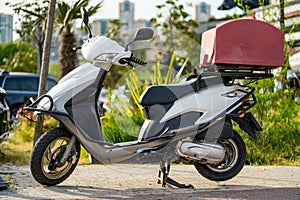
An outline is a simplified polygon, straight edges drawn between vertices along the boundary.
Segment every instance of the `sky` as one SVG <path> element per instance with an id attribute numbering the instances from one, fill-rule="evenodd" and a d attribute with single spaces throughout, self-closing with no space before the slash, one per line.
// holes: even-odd
<path id="1" fill-rule="evenodd" d="M 142 19 L 149 19 L 156 16 L 158 11 L 156 7 L 157 4 L 161 4 L 165 2 L 165 0 L 129 0 L 135 4 L 135 20 Z M 107 19 L 118 18 L 119 12 L 119 8 L 118 10 L 119 3 L 124 0 L 104 0 L 103 7 L 99 10 L 97 14 L 96 13 L 97 18 L 103 18 Z M 201 2 L 205 2 L 211 5 L 211 15 L 217 18 L 221 18 L 226 16 L 227 14 L 231 15 L 235 13 L 241 13 L 242 11 L 238 8 L 234 8 L 229 11 L 220 11 L 216 9 L 222 4 L 223 0 L 182 0 L 182 2 L 188 2 L 193 4 L 193 5 L 197 4 Z M 11 2 L 26 1 L 24 0 L 0 0 L 0 13 L 11 14 L 13 13 L 11 9 L 4 4 L 9 1 Z M 184 9 L 194 17 L 194 8 L 188 7 Z M 92 4 L 97 2 L 100 0 L 91 0 Z M 72 0 L 68 0 L 66 1 L 72 2 Z"/>
<path id="2" fill-rule="evenodd" d="M 152 18 L 157 16 L 158 10 L 155 6 L 159 4 L 163 4 L 166 0 L 129 0 L 134 3 L 135 15 L 135 20 L 144 19 L 148 20 Z M 236 7 L 228 11 L 219 11 L 217 8 L 222 4 L 224 0 L 179 0 L 183 5 L 185 2 L 192 3 L 193 7 L 187 6 L 183 9 L 187 12 L 194 18 L 195 12 L 194 14 L 194 5 L 203 2 L 210 4 L 211 8 L 211 15 L 218 19 L 226 16 L 227 15 L 232 15 L 237 13 L 241 14 L 242 10 Z M 125 0 L 103 0 L 103 5 L 94 16 L 90 18 L 90 21 L 93 21 L 93 19 L 114 19 L 119 18 L 119 3 Z M 0 13 L 9 14 L 13 14 L 13 10 L 9 7 L 4 4 L 7 2 L 23 2 L 21 1 L 27 2 L 33 0 L 0 0 Z M 17 21 L 17 17 L 15 14 L 14 19 L 14 27 L 17 27 L 19 23 Z M 101 0 L 90 0 L 92 5 L 97 3 Z M 14 41 L 18 36 L 14 31 L 13 37 Z M 71 3 L 75 0 L 64 0 Z"/>

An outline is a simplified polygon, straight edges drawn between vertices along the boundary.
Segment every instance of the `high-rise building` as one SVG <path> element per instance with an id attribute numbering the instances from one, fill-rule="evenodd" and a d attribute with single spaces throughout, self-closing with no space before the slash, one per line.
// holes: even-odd
<path id="1" fill-rule="evenodd" d="M 125 0 L 125 1 L 119 3 L 119 18 L 121 23 L 125 23 L 126 25 L 123 26 L 122 31 L 127 31 L 132 29 L 134 24 L 134 3 L 130 2 L 129 0 Z"/>
<path id="2" fill-rule="evenodd" d="M 13 40 L 13 17 L 12 15 L 2 14 L 0 12 L 0 44 L 2 44 Z"/>
<path id="3" fill-rule="evenodd" d="M 201 2 L 195 6 L 195 17 L 197 22 L 205 22 L 209 21 L 210 15 L 210 5 L 204 2 Z"/>
<path id="4" fill-rule="evenodd" d="M 92 26 L 93 34 L 96 35 L 105 35 L 107 30 L 107 29 L 110 25 L 109 19 L 99 19 L 94 21 Z"/>

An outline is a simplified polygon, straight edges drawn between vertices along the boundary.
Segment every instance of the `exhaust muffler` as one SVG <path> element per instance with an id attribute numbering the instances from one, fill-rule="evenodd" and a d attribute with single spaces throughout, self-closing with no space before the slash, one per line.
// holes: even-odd
<path id="1" fill-rule="evenodd" d="M 178 146 L 177 151 L 179 155 L 188 158 L 196 160 L 205 160 L 209 163 L 218 163 L 222 161 L 224 159 L 225 155 L 225 150 L 221 145 L 213 143 L 203 143 L 197 142 L 199 143 L 188 141 L 182 141 L 180 142 L 179 142 L 177 146 Z"/>

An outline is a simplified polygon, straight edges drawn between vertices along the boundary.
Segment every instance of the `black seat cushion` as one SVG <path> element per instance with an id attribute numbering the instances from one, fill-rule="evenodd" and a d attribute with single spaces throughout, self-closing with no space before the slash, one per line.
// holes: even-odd
<path id="1" fill-rule="evenodd" d="M 205 76 L 202 76 L 202 74 L 198 75 L 192 75 L 191 78 L 194 78 L 193 79 L 182 84 L 164 85 L 159 85 L 151 86 L 146 89 L 141 96 L 139 100 L 139 103 L 143 106 L 158 104 L 168 104 L 172 103 L 181 97 L 193 92 L 197 92 L 202 88 L 203 88 L 216 84 L 224 83 L 222 77 L 220 77 L 220 73 L 210 73 Z"/>
<path id="2" fill-rule="evenodd" d="M 177 100 L 177 99 L 190 93 L 198 91 L 199 88 L 197 82 L 198 78 L 197 80 L 191 82 L 187 82 L 184 84 L 163 85 L 156 86 L 158 85 L 148 87 L 141 96 L 139 100 L 139 103 L 144 106 L 146 105 L 161 104 L 168 104 L 173 102 Z"/>

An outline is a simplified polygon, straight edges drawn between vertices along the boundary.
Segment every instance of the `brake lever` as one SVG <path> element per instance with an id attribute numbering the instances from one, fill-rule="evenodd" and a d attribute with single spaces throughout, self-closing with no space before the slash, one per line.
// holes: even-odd
<path id="1" fill-rule="evenodd" d="M 129 65 L 131 68 L 132 66 L 133 71 L 135 68 L 136 67 L 132 64 L 133 63 L 126 59 L 122 59 L 118 62 L 121 64 L 125 64 L 125 63 Z"/>
<path id="2" fill-rule="evenodd" d="M 133 70 L 135 70 L 135 66 L 130 62 L 128 62 L 128 64 L 131 68 L 132 67 Z"/>

